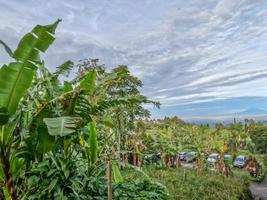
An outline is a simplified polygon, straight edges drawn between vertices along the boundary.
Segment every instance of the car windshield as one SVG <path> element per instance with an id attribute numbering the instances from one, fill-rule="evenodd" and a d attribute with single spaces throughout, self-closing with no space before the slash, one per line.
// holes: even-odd
<path id="1" fill-rule="evenodd" d="M 194 155 L 195 154 L 191 152 L 187 154 L 186 153 L 187 158 L 192 158 Z"/>
<path id="2" fill-rule="evenodd" d="M 217 159 L 218 155 L 217 154 L 213 154 L 209 156 L 209 158 L 216 159 Z"/>
<path id="3" fill-rule="evenodd" d="M 241 162 L 245 161 L 244 160 L 244 158 L 242 157 L 238 157 L 237 156 L 236 161 Z"/>

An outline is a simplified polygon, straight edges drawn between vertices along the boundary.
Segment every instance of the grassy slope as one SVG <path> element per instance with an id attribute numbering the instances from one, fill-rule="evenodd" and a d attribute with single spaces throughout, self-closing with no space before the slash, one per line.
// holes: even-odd
<path id="1" fill-rule="evenodd" d="M 142 170 L 152 178 L 152 180 L 157 181 L 163 184 L 167 187 L 170 194 L 170 199 L 176 200 L 180 199 L 185 200 L 224 200 L 251 199 L 246 180 L 236 177 L 226 178 L 219 174 L 211 172 L 203 172 L 201 176 L 196 176 L 195 172 L 194 170 L 179 168 L 174 169 L 172 168 L 165 169 L 152 167 L 148 167 Z M 124 170 L 123 174 L 126 179 L 133 179 L 137 180 L 141 178 L 146 178 L 142 173 L 131 170 Z"/>

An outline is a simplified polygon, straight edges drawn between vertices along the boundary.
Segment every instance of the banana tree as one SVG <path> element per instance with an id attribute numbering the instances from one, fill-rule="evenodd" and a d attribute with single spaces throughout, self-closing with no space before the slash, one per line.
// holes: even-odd
<path id="1" fill-rule="evenodd" d="M 14 52 L 6 45 L 1 41 L 7 53 L 15 60 L 7 65 L 3 65 L 0 70 L 0 122 L 1 126 L 0 133 L 0 161 L 4 176 L 4 183 L 12 200 L 18 199 L 11 172 L 11 166 L 12 160 L 17 158 L 14 156 L 15 150 L 13 145 L 15 141 L 19 141 L 18 132 L 20 131 L 17 127 L 17 123 L 19 122 L 19 118 L 21 114 L 18 108 L 20 102 L 27 90 L 31 85 L 37 69 L 41 62 L 40 57 L 40 52 L 45 52 L 55 39 L 54 35 L 57 26 L 60 21 L 59 19 L 55 23 L 46 26 L 36 25 L 31 32 L 26 34 L 21 40 L 17 48 Z"/>

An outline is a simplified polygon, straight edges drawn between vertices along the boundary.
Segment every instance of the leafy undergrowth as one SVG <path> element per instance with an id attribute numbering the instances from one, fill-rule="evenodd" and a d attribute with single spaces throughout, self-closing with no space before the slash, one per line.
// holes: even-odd
<path id="1" fill-rule="evenodd" d="M 150 199 L 157 200 L 169 200 L 169 198 L 166 187 L 163 185 L 153 181 L 146 179 L 143 179 L 139 180 L 128 180 L 117 184 L 113 182 L 112 189 L 113 193 L 112 195 L 112 199 L 117 200 L 152 200 Z M 106 181 L 104 177 L 100 178 L 92 179 L 91 182 L 89 190 L 90 196 L 86 199 L 91 200 L 104 200 L 108 199 L 107 194 L 107 186 Z"/>
<path id="2" fill-rule="evenodd" d="M 203 172 L 201 175 L 197 176 L 195 171 L 190 169 L 178 168 L 158 168 L 149 166 L 142 170 L 153 180 L 161 183 L 167 187 L 170 195 L 170 199 L 176 200 L 180 199 L 187 200 L 215 200 L 236 200 L 240 199 L 245 200 L 252 199 L 251 195 L 248 188 L 248 184 L 247 180 L 239 177 L 231 177 L 227 178 L 219 174 L 211 172 Z M 143 175 L 139 172 L 128 169 L 123 172 L 125 179 L 134 180 L 147 179 L 147 177 Z"/>
<path id="3" fill-rule="evenodd" d="M 112 188 L 112 199 L 115 200 L 152 200 L 150 199 L 157 200 L 169 200 L 169 196 L 167 190 L 167 188 L 163 185 L 154 181 L 147 179 L 135 179 L 130 180 L 125 178 L 122 182 L 117 183 L 113 179 Z M 107 180 L 105 175 L 106 167 L 100 167 L 94 175 L 90 177 L 89 183 L 87 191 L 87 196 L 82 199 L 91 200 L 107 200 L 108 198 L 107 193 L 108 195 Z"/>

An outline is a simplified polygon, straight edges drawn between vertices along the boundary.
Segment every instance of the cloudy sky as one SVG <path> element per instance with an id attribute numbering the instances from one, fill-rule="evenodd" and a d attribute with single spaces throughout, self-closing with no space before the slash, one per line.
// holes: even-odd
<path id="1" fill-rule="evenodd" d="M 48 0 L 44 1 L 38 0 L 0 0 L 0 39 L 4 41 L 14 49 L 20 38 L 36 24 L 48 24 L 54 22 L 58 17 L 63 20 L 58 29 L 56 41 L 43 58 L 51 70 L 66 60 L 70 59 L 76 62 L 80 59 L 87 58 L 99 58 L 109 69 L 119 64 L 128 65 L 131 71 L 143 81 L 142 93 L 147 96 L 162 103 L 162 110 L 152 110 L 153 116 L 173 115 L 186 116 L 203 116 L 222 115 L 244 111 L 251 108 L 267 109 L 267 0 L 261 0 L 123 0 Z M 0 50 L 0 65 L 10 60 L 3 50 Z"/>

